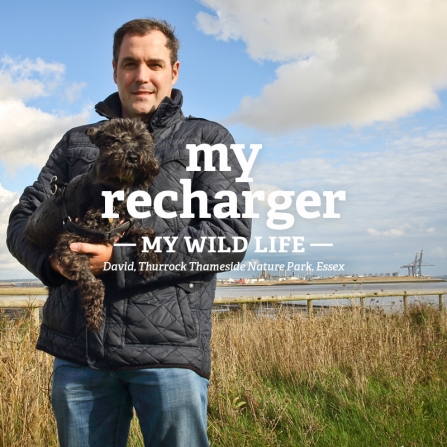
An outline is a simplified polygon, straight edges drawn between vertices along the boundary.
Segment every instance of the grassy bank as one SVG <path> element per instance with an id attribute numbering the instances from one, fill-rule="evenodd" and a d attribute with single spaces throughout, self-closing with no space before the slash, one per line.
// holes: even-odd
<path id="1" fill-rule="evenodd" d="M 337 313 L 321 318 L 308 319 L 304 317 L 255 320 L 243 323 L 226 319 L 215 326 L 213 384 L 210 393 L 210 431 L 215 446 L 388 446 L 438 446 L 447 445 L 447 317 L 428 307 L 413 307 L 408 316 L 374 313 L 363 319 L 356 313 Z"/>
<path id="2" fill-rule="evenodd" d="M 213 375 L 210 389 L 209 432 L 212 446 L 251 446 L 326 446 L 331 447 L 354 446 L 447 446 L 447 314 L 423 306 L 411 308 L 409 315 L 386 315 L 380 312 L 369 314 L 364 320 L 355 312 L 334 312 L 327 316 L 309 319 L 304 316 L 281 315 L 274 320 L 249 318 L 245 321 L 235 317 L 215 320 L 213 336 Z M 0 446 L 56 446 L 55 428 L 48 398 L 48 387 L 52 358 L 34 350 L 37 331 L 31 328 L 27 319 L 17 320 L 0 319 Z M 129 447 L 143 446 L 135 423 Z"/>

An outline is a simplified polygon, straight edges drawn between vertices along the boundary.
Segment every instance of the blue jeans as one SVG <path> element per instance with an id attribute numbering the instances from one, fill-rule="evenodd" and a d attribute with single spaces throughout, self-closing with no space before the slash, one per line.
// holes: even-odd
<path id="1" fill-rule="evenodd" d="M 146 447 L 209 447 L 206 431 L 207 421 L 207 396 L 209 381 L 191 370 L 178 368 L 163 368 L 115 371 L 107 370 L 96 370 L 55 358 L 53 377 L 52 404 L 57 423 L 60 447 L 126 447 L 133 407 L 135 407 Z"/>

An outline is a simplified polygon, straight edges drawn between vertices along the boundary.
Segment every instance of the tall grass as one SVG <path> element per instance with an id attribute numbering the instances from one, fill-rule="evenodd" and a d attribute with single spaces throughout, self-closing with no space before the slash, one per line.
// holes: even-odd
<path id="1" fill-rule="evenodd" d="M 291 316 L 285 313 L 274 319 L 225 319 L 215 324 L 213 339 L 213 374 L 210 392 L 210 435 L 214 446 L 326 446 L 330 447 L 353 446 L 447 446 L 447 315 L 427 306 L 413 306 L 408 315 L 373 312 L 362 318 L 359 312 L 334 312 L 329 315 L 310 319 L 302 315 Z"/>
<path id="2" fill-rule="evenodd" d="M 40 351 L 34 350 L 38 332 L 29 315 L 25 315 L 18 319 L 12 319 L 8 317 L 0 317 L 0 445 L 5 447 L 34 446 L 50 447 L 58 445 L 55 435 L 55 423 L 51 410 L 51 405 L 49 397 L 49 382 L 52 369 L 52 358 Z"/>
<path id="3" fill-rule="evenodd" d="M 209 394 L 209 435 L 213 447 L 270 446 L 332 446 L 447 446 L 447 315 L 427 306 L 413 306 L 408 314 L 385 314 L 379 311 L 370 313 L 363 319 L 355 310 L 349 313 L 335 311 L 328 315 L 312 318 L 283 312 L 276 319 L 235 316 L 227 318 L 215 318 L 212 343 L 213 369 Z M 52 367 L 52 358 L 34 349 L 38 331 L 26 316 L 16 320 L 0 318 L 0 446 L 58 446 L 49 397 L 49 383 Z M 132 425 L 129 447 L 143 446 L 136 421 Z"/>

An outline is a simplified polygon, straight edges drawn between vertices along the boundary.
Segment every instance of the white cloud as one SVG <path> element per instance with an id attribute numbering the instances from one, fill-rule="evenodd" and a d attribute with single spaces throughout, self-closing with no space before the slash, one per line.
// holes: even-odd
<path id="1" fill-rule="evenodd" d="M 445 258 L 447 257 L 447 253 L 445 249 L 441 247 L 435 247 L 430 253 L 433 257 L 438 258 Z"/>
<path id="2" fill-rule="evenodd" d="M 263 88 L 259 97 L 243 97 L 238 111 L 231 117 L 232 121 L 277 133 L 313 125 L 364 125 L 379 121 L 393 120 L 427 107 L 436 107 L 439 103 L 436 90 L 447 86 L 447 58 L 441 56 L 447 53 L 447 3 L 443 0 L 407 0 L 404 5 L 400 0 L 377 0 L 369 2 L 354 0 L 309 0 L 305 1 L 287 0 L 270 1 L 264 0 L 201 0 L 202 4 L 214 11 L 215 15 L 202 12 L 197 15 L 198 26 L 204 33 L 212 35 L 221 40 L 243 40 L 252 59 L 276 61 L 281 64 L 277 71 L 277 80 Z"/>
<path id="3" fill-rule="evenodd" d="M 27 59 L 22 60 L 14 59 L 8 56 L 4 56 L 0 60 L 2 68 L 0 70 L 0 100 L 4 101 L 9 99 L 24 100 L 42 96 L 48 96 L 51 92 L 62 80 L 65 70 L 65 65 L 58 63 L 47 63 L 39 58 L 34 61 Z"/>
<path id="4" fill-rule="evenodd" d="M 61 63 L 47 63 L 40 59 L 33 61 L 27 60 L 15 60 L 5 56 L 1 61 L 0 76 L 0 133 L 2 137 L 0 141 L 0 158 L 10 169 L 19 166 L 32 165 L 40 167 L 45 163 L 51 150 L 64 133 L 72 127 L 83 124 L 88 120 L 89 113 L 87 107 L 77 115 L 66 115 L 61 113 L 51 114 L 26 104 L 28 100 L 53 94 L 64 84 L 63 79 L 65 68 Z M 66 94 L 74 99 L 74 95 L 83 88 L 84 84 L 76 84 L 66 87 Z"/>
<path id="5" fill-rule="evenodd" d="M 12 209 L 18 202 L 19 194 L 14 192 L 9 191 L 3 188 L 0 183 L 0 231 L 6 229 L 7 224 L 9 215 Z"/>
<path id="6" fill-rule="evenodd" d="M 18 193 L 12 192 L 5 189 L 0 185 L 0 241 L 6 241 L 6 232 L 10 213 L 18 201 L 19 195 Z M 4 278 L 8 277 L 8 272 L 16 272 L 10 277 L 25 277 L 32 277 L 29 273 L 26 275 L 26 271 L 10 254 L 4 242 L 0 243 L 0 277 Z"/>
<path id="7" fill-rule="evenodd" d="M 87 84 L 83 82 L 81 83 L 74 83 L 68 87 L 66 88 L 65 92 L 68 102 L 72 103 L 73 102 L 78 99 L 79 96 L 81 92 L 87 85 Z"/>
<path id="8" fill-rule="evenodd" d="M 259 264 L 260 263 L 259 259 L 254 258 L 250 259 L 246 259 L 241 263 L 247 267 L 251 264 L 251 265 L 255 264 Z"/>
<path id="9" fill-rule="evenodd" d="M 444 267 L 439 259 L 446 259 L 436 247 L 442 247 L 447 229 L 444 206 L 447 202 L 447 177 L 443 174 L 447 163 L 447 132 L 445 126 L 433 131 L 419 129 L 405 132 L 413 137 L 395 138 L 403 133 L 399 131 L 368 145 L 369 152 L 359 149 L 345 150 L 352 135 L 347 135 L 339 142 L 333 142 L 338 131 L 328 132 L 325 138 L 333 143 L 327 147 L 328 156 L 324 158 L 307 149 L 294 144 L 294 135 L 277 138 L 291 155 L 288 161 L 273 140 L 264 150 L 278 152 L 277 160 L 273 157 L 254 166 L 251 173 L 254 179 L 255 190 L 275 191 L 280 190 L 295 191 L 293 205 L 286 212 L 295 216 L 295 225 L 288 230 L 273 231 L 266 226 L 266 204 L 255 200 L 255 211 L 261 216 L 253 221 L 253 235 L 264 237 L 261 247 L 269 246 L 268 236 L 304 236 L 305 253 L 295 255 L 298 262 L 309 260 L 347 263 L 350 272 L 397 271 L 401 265 L 412 262 L 415 252 L 424 249 L 427 264 L 437 264 L 432 268 L 425 268 L 426 272 L 441 272 Z M 335 211 L 341 214 L 341 219 L 305 219 L 298 216 L 294 205 L 297 194 L 305 190 L 313 190 L 321 195 L 324 190 L 346 190 L 346 202 L 335 202 Z M 279 253 L 272 255 L 254 252 L 254 237 L 247 257 L 259 257 L 260 262 L 276 259 L 290 260 L 290 253 L 281 258 Z M 309 243 L 334 243 L 333 247 L 324 249 L 310 247 Z M 367 130 L 354 132 L 358 138 L 363 138 L 369 134 Z M 399 262 L 392 256 L 399 252 Z M 323 198 L 320 211 L 324 210 L 325 202 Z"/>
<path id="10" fill-rule="evenodd" d="M 399 228 L 394 228 L 387 230 L 383 231 L 379 231 L 375 229 L 371 228 L 367 230 L 368 234 L 369 234 L 374 237 L 382 237 L 386 238 L 391 237 L 391 238 L 400 237 L 404 235 L 406 230 L 410 227 L 408 224 L 404 224 Z"/>

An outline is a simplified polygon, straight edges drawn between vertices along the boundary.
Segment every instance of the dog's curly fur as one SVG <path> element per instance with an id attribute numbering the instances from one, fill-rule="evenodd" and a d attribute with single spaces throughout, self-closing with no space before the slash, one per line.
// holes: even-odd
<path id="1" fill-rule="evenodd" d="M 113 236 L 106 241 L 80 235 L 67 230 L 64 226 L 64 205 L 69 218 L 82 227 L 103 232 L 108 232 L 118 227 L 124 222 L 132 219 L 127 212 L 126 200 L 115 204 L 114 213 L 118 214 L 120 218 L 111 219 L 101 218 L 104 211 L 104 197 L 100 194 L 105 190 L 123 190 L 128 192 L 139 189 L 147 189 L 159 172 L 159 164 L 154 155 L 154 142 L 144 123 L 139 120 L 123 119 L 113 119 L 98 127 L 87 128 L 86 133 L 92 142 L 100 149 L 100 153 L 88 173 L 76 177 L 68 183 L 63 194 L 57 194 L 44 201 L 30 218 L 25 231 L 26 237 L 41 247 L 53 252 L 64 272 L 77 284 L 80 294 L 88 329 L 94 332 L 99 331 L 103 318 L 104 285 L 102 281 L 91 273 L 89 266 L 89 255 L 72 252 L 69 247 L 71 243 L 80 242 L 113 244 L 119 236 Z M 153 240 L 155 233 L 152 229 L 131 227 L 122 238 L 137 243 L 137 267 L 142 261 L 158 265 L 161 261 L 161 254 L 150 251 L 145 253 L 138 249 L 141 245 L 141 237 L 146 236 Z M 145 270 L 138 273 L 149 278 L 154 272 Z"/>

